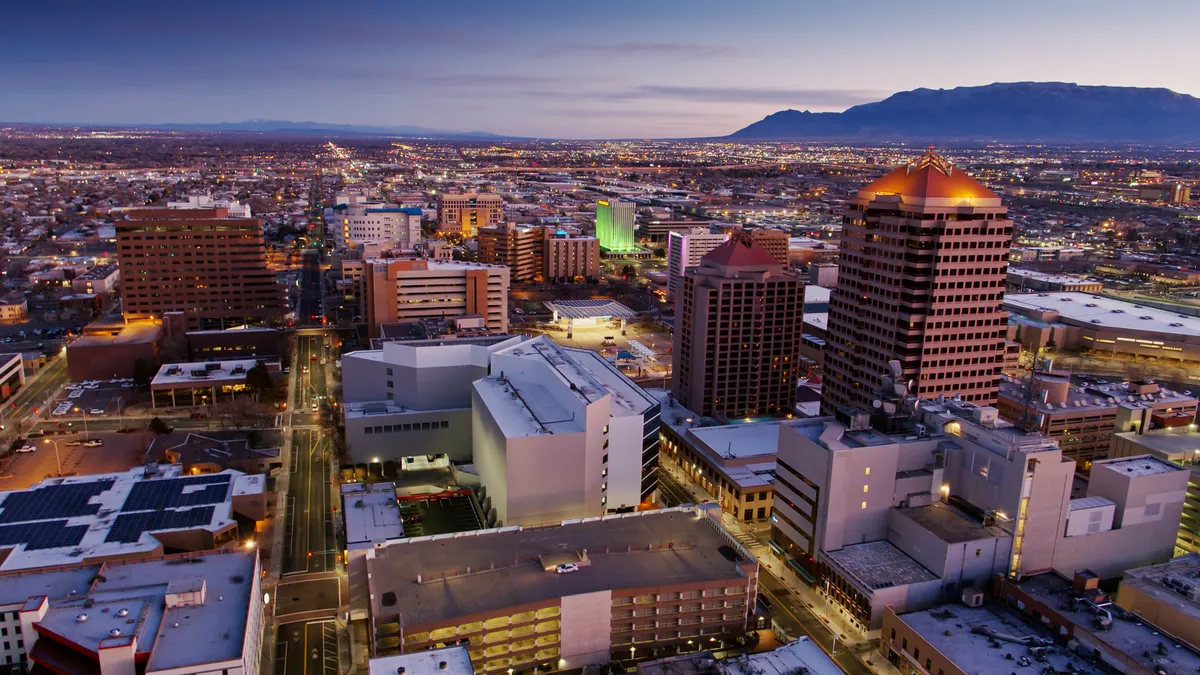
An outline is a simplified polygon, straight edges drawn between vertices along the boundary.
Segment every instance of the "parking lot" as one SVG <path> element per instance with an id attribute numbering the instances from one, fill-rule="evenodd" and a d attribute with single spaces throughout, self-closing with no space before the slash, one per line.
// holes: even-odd
<path id="1" fill-rule="evenodd" d="M 78 383 L 66 384 L 48 411 L 50 418 L 68 416 L 117 414 L 118 407 L 131 399 L 133 392 L 133 383 L 132 379 L 105 381 L 94 380 Z"/>
<path id="2" fill-rule="evenodd" d="M 55 452 L 57 443 L 58 458 L 61 462 L 63 474 L 86 474 L 124 471 L 143 463 L 146 446 L 150 439 L 149 433 L 131 433 L 99 432 L 90 434 L 90 438 L 102 442 L 100 447 L 87 447 L 83 445 L 85 434 L 79 433 L 27 439 L 26 444 L 34 448 L 34 452 L 16 453 L 0 461 L 0 490 L 24 489 L 59 472 Z"/>

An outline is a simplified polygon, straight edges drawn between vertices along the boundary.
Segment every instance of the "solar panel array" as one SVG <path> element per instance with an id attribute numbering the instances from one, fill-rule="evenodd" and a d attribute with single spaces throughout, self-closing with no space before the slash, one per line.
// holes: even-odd
<path id="1" fill-rule="evenodd" d="M 12 546 L 26 543 L 26 550 L 35 550 L 78 546 L 88 530 L 88 525 L 67 526 L 67 520 L 55 520 L 8 525 L 0 527 L 0 546 Z"/>
<path id="2" fill-rule="evenodd" d="M 105 540 L 107 542 L 136 543 L 144 532 L 201 526 L 210 523 L 216 506 L 205 507 L 188 509 L 183 511 L 151 511 L 136 513 L 123 513 L 116 517 Z"/>
<path id="3" fill-rule="evenodd" d="M 206 475 L 164 480 L 157 480 L 134 484 L 121 510 L 123 512 L 171 509 L 220 503 L 226 500 L 230 487 L 231 474 L 211 474 Z M 204 486 L 203 488 L 187 492 L 183 491 L 190 486 Z"/>
<path id="4" fill-rule="evenodd" d="M 15 492 L 8 495 L 0 505 L 0 523 L 14 523 L 61 518 L 68 518 L 97 514 L 100 508 L 99 504 L 88 504 L 90 499 L 110 489 L 115 482 L 114 478 L 95 482 L 52 485 L 22 492 Z"/>

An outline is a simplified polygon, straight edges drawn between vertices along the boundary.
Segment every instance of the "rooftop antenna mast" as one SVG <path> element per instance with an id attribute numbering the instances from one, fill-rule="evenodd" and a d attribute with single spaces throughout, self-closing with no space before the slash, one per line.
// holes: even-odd
<path id="1" fill-rule="evenodd" d="M 1037 397 L 1045 397 L 1045 387 L 1036 387 L 1037 375 L 1051 372 L 1054 360 L 1044 354 L 1044 348 L 1039 347 L 1033 353 L 1028 366 L 1023 370 L 1023 380 L 1021 393 L 1022 409 L 1022 414 L 1017 424 L 1023 431 L 1030 432 L 1039 430 L 1039 414 L 1035 406 Z"/>

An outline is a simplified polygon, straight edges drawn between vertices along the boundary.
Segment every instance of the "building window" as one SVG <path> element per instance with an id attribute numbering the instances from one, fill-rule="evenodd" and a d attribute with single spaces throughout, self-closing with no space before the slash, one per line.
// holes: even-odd
<path id="1" fill-rule="evenodd" d="M 871 471 L 870 467 L 865 467 L 864 475 L 870 475 Z"/>
<path id="2" fill-rule="evenodd" d="M 753 502 L 755 498 L 755 493 L 747 493 L 746 496 L 745 501 L 748 502 Z"/>
<path id="3" fill-rule="evenodd" d="M 743 515 L 743 521 L 751 521 L 753 512 L 752 509 L 745 509 Z"/>
<path id="4" fill-rule="evenodd" d="M 868 493 L 868 490 L 869 486 L 865 484 L 863 486 L 862 492 L 864 493 Z"/>
<path id="5" fill-rule="evenodd" d="M 387 369 L 386 367 L 386 372 L 387 376 L 392 376 L 393 374 L 393 369 L 392 367 L 388 367 Z"/>
<path id="6" fill-rule="evenodd" d="M 866 510 L 867 508 L 867 503 L 868 502 L 865 501 L 861 502 L 861 508 L 862 510 Z"/>

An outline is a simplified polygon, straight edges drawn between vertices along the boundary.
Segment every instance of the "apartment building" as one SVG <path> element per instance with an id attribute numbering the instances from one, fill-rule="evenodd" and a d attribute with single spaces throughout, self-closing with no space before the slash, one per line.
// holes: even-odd
<path id="1" fill-rule="evenodd" d="M 1026 432 L 1000 419 L 995 408 L 955 401 L 921 403 L 919 408 L 907 408 L 906 427 L 889 433 L 871 427 L 864 413 L 852 415 L 850 427 L 828 417 L 781 425 L 772 520 L 772 550 L 800 580 L 825 584 L 828 600 L 865 632 L 879 628 L 887 606 L 902 614 L 955 600 L 966 587 L 984 588 L 995 575 L 1019 577 L 1055 569 L 1068 575 L 1086 566 L 1105 579 L 1119 576 L 1126 568 L 1168 560 L 1174 547 L 1188 470 L 1146 456 L 1095 462 L 1084 496 L 1072 500 L 1075 461 L 1063 457 L 1055 442 L 1035 432 Z"/>
<path id="2" fill-rule="evenodd" d="M 680 293 L 684 274 L 687 269 L 698 266 L 702 257 L 729 239 L 726 233 L 713 234 L 705 226 L 683 231 L 670 231 L 667 236 L 667 265 L 668 283 L 667 300 L 674 300 Z"/>
<path id="3" fill-rule="evenodd" d="M 422 241 L 421 223 L 422 213 L 420 207 L 400 207 L 380 202 L 356 201 L 348 203 L 340 203 L 333 208 L 333 215 L 327 222 L 338 248 L 344 249 L 356 244 L 377 244 L 388 249 L 414 250 Z"/>
<path id="4" fill-rule="evenodd" d="M 448 318 L 477 314 L 483 317 L 488 328 L 496 332 L 506 332 L 508 324 L 509 269 L 498 265 L 417 259 L 373 259 L 364 262 L 362 274 L 364 318 L 373 337 L 378 335 L 380 324 L 437 317 Z"/>
<path id="5" fill-rule="evenodd" d="M 702 257 L 699 266 L 685 271 L 674 336 L 675 365 L 672 375 L 672 392 L 680 404 L 702 416 L 735 419 L 792 414 L 796 398 L 796 384 L 800 375 L 799 350 L 803 309 L 804 285 L 796 275 L 784 271 L 780 264 L 743 231 L 738 230 L 728 240 Z"/>
<path id="6" fill-rule="evenodd" d="M 635 660 L 700 642 L 717 649 L 748 629 L 757 591 L 758 561 L 719 525 L 719 509 L 691 507 L 653 510 L 574 521 L 529 530 L 513 527 L 397 541 L 367 553 L 371 603 L 370 640 L 375 657 L 437 649 L 452 644 L 465 644 L 476 673 L 497 674 L 536 668 L 540 671 L 573 670 L 617 660 Z M 579 571 L 556 575 L 556 566 L 571 563 Z"/>
<path id="7" fill-rule="evenodd" d="M 544 335 L 492 353 L 490 375 L 473 383 L 473 459 L 486 493 L 485 508 L 494 509 L 497 521 L 507 525 L 535 525 L 600 515 L 615 510 L 630 510 L 651 499 L 657 486 L 659 412 L 660 404 L 594 351 L 561 347 Z"/>
<path id="8" fill-rule="evenodd" d="M 790 233 L 780 230 L 756 228 L 749 230 L 751 238 L 772 256 L 785 269 L 790 265 Z"/>
<path id="9" fill-rule="evenodd" d="M 161 318 L 167 312 L 184 312 L 191 330 L 222 329 L 246 325 L 275 326 L 282 324 L 288 312 L 286 292 L 267 265 L 261 221 L 249 218 L 232 218 L 224 208 L 207 209 L 130 209 L 127 220 L 116 221 L 117 248 L 123 292 L 123 312 L 127 319 Z"/>
<path id="10" fill-rule="evenodd" d="M 931 150 L 918 159 L 891 172 L 862 188 L 844 213 L 837 286 L 830 301 L 822 412 L 828 416 L 847 406 L 868 409 L 892 359 L 901 363 L 903 381 L 912 381 L 911 392 L 920 397 L 955 396 L 980 405 L 994 405 L 1001 373 L 1008 318 L 1001 307 L 1013 224 L 997 195 Z"/>
<path id="11" fill-rule="evenodd" d="M 497 225 L 504 221 L 503 206 L 503 199 L 500 195 L 468 193 L 464 194 L 452 194 L 442 193 L 438 199 L 440 231 L 445 234 L 458 234 L 464 237 L 475 236 L 481 227 Z"/>
<path id="12" fill-rule="evenodd" d="M 1029 373 L 1024 380 L 1007 377 L 1002 378 L 997 407 L 1004 418 L 1038 430 L 1058 442 L 1064 456 L 1075 460 L 1080 471 L 1089 471 L 1093 461 L 1109 457 L 1114 434 L 1135 430 L 1144 432 L 1157 428 L 1185 427 L 1195 421 L 1198 399 L 1147 381 L 1078 385 L 1071 384 L 1069 373 Z"/>

